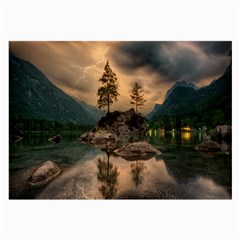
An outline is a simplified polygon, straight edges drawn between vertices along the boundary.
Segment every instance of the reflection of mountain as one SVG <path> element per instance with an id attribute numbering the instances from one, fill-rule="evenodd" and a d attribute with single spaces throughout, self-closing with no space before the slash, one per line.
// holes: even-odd
<path id="1" fill-rule="evenodd" d="M 164 160 L 168 173 L 179 183 L 188 183 L 192 179 L 196 178 L 196 176 L 201 176 L 206 177 L 212 179 L 219 184 L 227 187 L 231 187 L 231 159 L 228 155 L 225 158 L 221 157 L 210 158 L 208 159 L 204 158 L 198 153 L 196 153 L 196 156 L 189 158 L 187 155 L 176 158 L 166 159 Z"/>
<path id="2" fill-rule="evenodd" d="M 97 163 L 98 173 L 98 179 L 102 184 L 99 190 L 101 190 L 100 191 L 105 199 L 111 199 L 115 197 L 116 196 L 117 188 L 117 184 L 118 174 L 119 176 L 118 168 L 111 163 L 110 163 L 109 159 L 110 157 L 108 153 L 107 156 L 107 160 L 102 160 L 99 158 Z"/>
<path id="3" fill-rule="evenodd" d="M 138 187 L 138 185 L 142 184 L 143 179 L 144 175 L 144 171 L 146 168 L 145 164 L 143 162 L 135 161 L 136 162 L 130 165 L 131 169 L 132 178 L 134 182 L 136 187 Z"/>
<path id="4" fill-rule="evenodd" d="M 71 97 L 51 83 L 41 71 L 29 62 L 18 58 L 11 53 L 9 55 L 9 101 L 10 119 L 35 119 L 53 121 L 57 121 L 61 123 L 93 124 L 95 123 L 98 116 L 94 116 L 94 113 L 89 105 L 77 102 Z M 96 114 L 100 114 L 97 111 Z"/>

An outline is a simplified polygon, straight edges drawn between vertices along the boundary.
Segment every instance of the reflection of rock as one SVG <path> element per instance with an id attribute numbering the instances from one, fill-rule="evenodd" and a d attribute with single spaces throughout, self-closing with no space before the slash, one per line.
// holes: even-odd
<path id="1" fill-rule="evenodd" d="M 117 136 L 114 134 L 107 131 L 103 131 L 99 130 L 100 131 L 91 132 L 87 132 L 83 134 L 80 136 L 80 140 L 89 144 L 92 144 L 101 149 L 110 152 L 114 150 L 116 148 L 117 144 Z"/>
<path id="2" fill-rule="evenodd" d="M 215 152 L 220 150 L 220 145 L 217 143 L 211 140 L 206 140 L 204 141 L 194 148 L 199 151 L 210 152 Z"/>
<path id="3" fill-rule="evenodd" d="M 60 135 L 56 135 L 58 136 L 54 136 L 48 139 L 48 141 L 55 143 L 57 143 L 57 144 L 61 142 L 62 138 Z"/>
<path id="4" fill-rule="evenodd" d="M 229 125 L 218 125 L 214 130 L 217 135 L 218 140 L 219 139 L 223 139 L 227 141 L 231 141 L 232 133 L 232 127 Z"/>
<path id="5" fill-rule="evenodd" d="M 211 152 L 203 151 L 199 151 L 201 155 L 207 158 L 214 158 L 217 154 L 217 152 Z"/>
<path id="6" fill-rule="evenodd" d="M 143 142 L 139 142 L 129 143 L 124 145 L 120 148 L 115 150 L 114 152 L 127 160 L 145 160 L 149 159 L 154 156 L 159 155 L 162 153 L 159 151 L 154 147 L 148 143 L 144 141 Z"/>
<path id="7" fill-rule="evenodd" d="M 46 161 L 37 168 L 37 169 L 32 175 L 29 179 L 28 182 L 33 186 L 39 186 L 43 185 L 47 183 L 57 176 L 61 171 L 57 164 L 51 161 Z"/>

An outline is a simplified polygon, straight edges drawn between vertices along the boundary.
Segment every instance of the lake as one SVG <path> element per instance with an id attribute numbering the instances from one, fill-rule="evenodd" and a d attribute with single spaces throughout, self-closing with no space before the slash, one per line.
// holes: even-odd
<path id="1" fill-rule="evenodd" d="M 77 140 L 81 133 L 77 132 L 60 133 L 63 138 L 62 143 L 56 144 L 48 142 L 48 138 L 54 135 L 53 133 L 44 132 L 34 133 L 25 133 L 22 140 L 9 146 L 9 198 L 12 199 L 231 199 L 232 195 L 232 163 L 231 154 L 219 153 L 221 154 L 202 154 L 193 148 L 205 139 L 206 132 L 165 132 L 149 131 L 146 140 L 160 150 L 162 154 L 147 160 L 141 160 L 129 161 L 119 156 L 107 153 L 95 147 L 82 143 Z M 42 187 L 34 187 L 29 185 L 27 181 L 38 165 L 48 160 L 51 160 L 58 164 L 61 169 L 61 173 L 56 178 L 46 185 Z"/>

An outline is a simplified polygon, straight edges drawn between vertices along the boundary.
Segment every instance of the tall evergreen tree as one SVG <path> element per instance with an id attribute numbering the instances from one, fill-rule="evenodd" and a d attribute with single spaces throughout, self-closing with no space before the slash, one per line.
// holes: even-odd
<path id="1" fill-rule="evenodd" d="M 102 108 L 100 109 L 107 107 L 107 111 L 110 112 L 110 105 L 117 101 L 119 99 L 117 99 L 119 95 L 118 90 L 118 83 L 116 75 L 112 70 L 109 65 L 109 64 L 108 60 L 104 69 L 104 72 L 102 76 L 99 80 L 101 82 L 102 86 L 99 87 L 97 92 L 98 98 L 99 96 L 97 103 L 98 108 Z"/>
<path id="2" fill-rule="evenodd" d="M 142 107 L 146 101 L 146 99 L 144 99 L 144 93 L 143 95 L 144 90 L 143 90 L 141 85 L 140 85 L 136 82 L 135 82 L 131 91 L 130 97 L 131 95 L 131 101 L 130 103 L 135 105 L 135 109 L 137 114 L 138 112 L 138 107 Z"/>

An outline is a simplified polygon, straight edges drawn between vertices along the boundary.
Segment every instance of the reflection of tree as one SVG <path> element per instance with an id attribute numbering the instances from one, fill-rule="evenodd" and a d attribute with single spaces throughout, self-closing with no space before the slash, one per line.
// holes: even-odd
<path id="1" fill-rule="evenodd" d="M 102 182 L 102 187 L 101 185 L 100 190 L 102 194 L 105 199 L 111 199 L 115 197 L 117 190 L 117 180 L 119 173 L 116 166 L 114 167 L 112 163 L 109 162 L 109 155 L 107 152 L 107 161 L 103 160 L 102 161 L 99 157 L 97 164 L 98 172 L 98 180 Z"/>
<path id="2" fill-rule="evenodd" d="M 136 162 L 130 165 L 131 168 L 132 178 L 134 182 L 136 187 L 138 187 L 139 184 L 142 184 L 144 172 L 144 169 L 146 169 L 146 167 L 143 162 L 134 161 Z"/>

